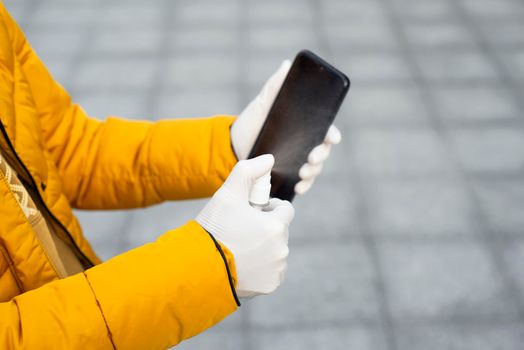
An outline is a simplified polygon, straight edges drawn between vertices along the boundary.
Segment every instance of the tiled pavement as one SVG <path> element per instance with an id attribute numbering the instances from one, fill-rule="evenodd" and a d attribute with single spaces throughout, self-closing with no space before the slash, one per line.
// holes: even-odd
<path id="1" fill-rule="evenodd" d="M 181 349 L 393 349 L 524 349 L 524 0 L 328 0 L 290 1 L 196 0 L 8 0 L 7 5 L 58 80 L 62 82 L 93 116 L 115 114 L 133 118 L 187 117 L 239 112 L 281 60 L 306 47 L 320 53 L 352 77 L 352 90 L 337 121 L 345 136 L 311 193 L 296 201 L 297 216 L 291 230 L 291 254 L 287 281 L 274 295 L 245 302 L 241 310 L 218 326 L 181 345 Z M 86 232 L 104 259 L 153 239 L 157 235 L 194 217 L 205 201 L 165 204 L 144 210 L 99 213 L 78 212 Z"/>

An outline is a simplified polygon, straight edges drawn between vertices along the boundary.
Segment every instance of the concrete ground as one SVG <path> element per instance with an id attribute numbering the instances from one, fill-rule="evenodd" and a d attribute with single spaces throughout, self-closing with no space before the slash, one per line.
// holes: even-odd
<path id="1" fill-rule="evenodd" d="M 297 217 L 291 228 L 289 270 L 285 284 L 273 295 L 245 302 L 239 312 L 203 334 L 182 344 L 180 349 L 353 349 L 394 350 L 417 349 L 524 349 L 524 1 L 512 0 L 314 0 L 306 1 L 176 0 L 6 0 L 6 4 L 54 75 L 92 115 L 102 118 L 109 114 L 150 119 L 205 116 L 221 113 L 239 113 L 283 58 L 291 57 L 301 48 L 311 48 L 345 71 L 353 81 L 352 89 L 336 123 L 343 129 L 344 142 L 336 148 L 324 172 L 310 193 L 296 201 Z M 87 234 L 102 257 L 107 258 L 154 239 L 157 235 L 194 217 L 205 202 L 201 200 L 161 205 L 143 210 L 108 212 L 77 212 Z"/>

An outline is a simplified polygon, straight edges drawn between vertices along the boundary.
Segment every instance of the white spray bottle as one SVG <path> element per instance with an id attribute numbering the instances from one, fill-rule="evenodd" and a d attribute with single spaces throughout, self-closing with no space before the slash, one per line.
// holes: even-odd
<path id="1" fill-rule="evenodd" d="M 259 210 L 261 210 L 269 204 L 271 185 L 271 176 L 270 171 L 256 180 L 251 190 L 249 197 L 249 202 L 251 206 Z"/>

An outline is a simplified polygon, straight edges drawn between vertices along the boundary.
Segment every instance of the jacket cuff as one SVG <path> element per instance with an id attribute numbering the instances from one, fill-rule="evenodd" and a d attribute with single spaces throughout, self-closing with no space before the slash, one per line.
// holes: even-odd
<path id="1" fill-rule="evenodd" d="M 223 259 L 230 285 L 232 294 L 238 307 L 242 305 L 241 304 L 236 292 L 237 279 L 236 276 L 236 267 L 234 261 L 233 254 L 224 246 L 219 243 L 214 237 L 211 233 L 206 230 L 208 234 L 213 241 L 222 258 Z"/>

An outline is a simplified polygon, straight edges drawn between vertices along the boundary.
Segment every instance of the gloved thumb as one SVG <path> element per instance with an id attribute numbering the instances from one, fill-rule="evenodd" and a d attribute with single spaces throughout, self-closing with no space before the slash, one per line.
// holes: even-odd
<path id="1" fill-rule="evenodd" d="M 223 185 L 235 194 L 243 199 L 248 199 L 251 188 L 256 180 L 267 173 L 270 172 L 274 164 L 274 156 L 270 154 L 266 154 L 254 158 L 240 161 L 236 164 L 231 173 Z"/>

